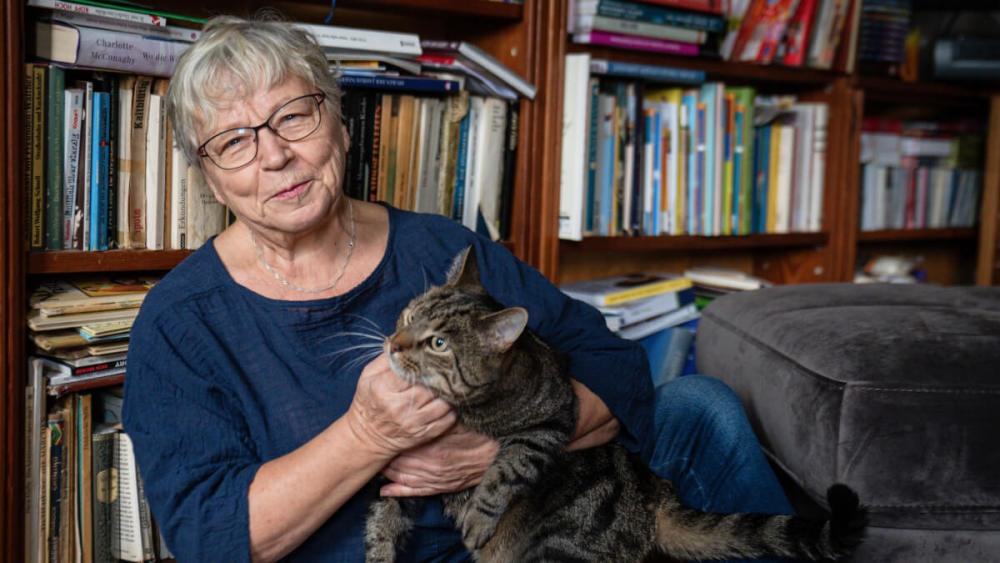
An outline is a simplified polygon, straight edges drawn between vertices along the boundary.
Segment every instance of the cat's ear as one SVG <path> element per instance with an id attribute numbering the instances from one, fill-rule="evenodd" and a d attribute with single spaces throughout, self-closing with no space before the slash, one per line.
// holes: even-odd
<path id="1" fill-rule="evenodd" d="M 486 343 L 496 351 L 501 352 L 510 348 L 523 332 L 527 324 L 528 318 L 528 312 L 523 307 L 513 307 L 485 316 L 480 320 Z"/>
<path id="2" fill-rule="evenodd" d="M 475 249 L 470 245 L 455 257 L 449 270 L 447 280 L 447 285 L 454 287 L 481 287 Z"/>

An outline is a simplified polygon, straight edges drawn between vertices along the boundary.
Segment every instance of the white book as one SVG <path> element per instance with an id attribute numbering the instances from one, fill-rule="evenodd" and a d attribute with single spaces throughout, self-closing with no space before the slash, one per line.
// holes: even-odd
<path id="1" fill-rule="evenodd" d="M 827 133 L 829 114 L 827 103 L 819 103 L 814 106 L 813 113 L 813 128 L 812 132 L 813 138 L 812 163 L 810 167 L 811 179 L 809 186 L 809 205 L 808 218 L 806 224 L 806 230 L 816 232 L 822 230 L 823 202 L 825 191 L 825 184 Z"/>
<path id="2" fill-rule="evenodd" d="M 592 14 L 577 14 L 573 33 L 585 33 L 595 30 L 688 43 L 700 44 L 705 42 L 708 36 L 707 32 L 697 29 L 633 20 L 622 19 Z"/>
<path id="3" fill-rule="evenodd" d="M 790 229 L 790 221 L 792 198 L 792 177 L 795 155 L 795 145 L 796 129 L 791 125 L 776 125 L 774 131 L 780 135 L 780 148 L 777 174 L 776 179 L 776 193 L 777 201 L 775 233 L 788 233 Z"/>
<path id="4" fill-rule="evenodd" d="M 125 20 L 80 12 L 57 11 L 52 14 L 53 18 L 67 23 L 95 28 L 139 34 L 154 37 L 179 41 L 192 42 L 199 38 L 201 34 L 200 30 L 169 25 L 144 24 L 137 21 Z M 60 6 L 69 3 L 55 2 Z M 165 18 L 160 18 L 156 21 L 163 22 Z M 29 4 L 39 0 L 29 0 Z M 131 15 L 144 15 L 125 12 Z"/>
<path id="5" fill-rule="evenodd" d="M 225 227 L 226 213 L 225 207 L 218 201 L 210 188 L 205 181 L 199 166 L 189 166 L 186 173 L 187 183 L 187 193 L 186 202 L 187 206 L 185 231 L 186 235 L 185 245 L 187 249 L 197 249 L 212 236 L 222 231 Z"/>
<path id="6" fill-rule="evenodd" d="M 169 248 L 177 250 L 186 248 L 187 176 L 188 164 L 183 152 L 176 143 L 176 136 L 175 134 L 171 144 L 171 170 L 170 203 Z"/>
<path id="7" fill-rule="evenodd" d="M 437 184 L 435 175 L 437 171 L 437 156 L 440 146 L 440 138 L 443 101 L 437 98 L 424 98 L 421 108 L 420 129 L 421 140 L 419 147 L 417 178 L 417 190 L 415 200 L 415 211 L 425 213 L 433 213 L 437 211 Z"/>
<path id="8" fill-rule="evenodd" d="M 693 289 L 683 289 L 675 291 L 669 291 L 644 298 L 626 302 L 615 306 L 599 306 L 595 307 L 605 316 L 606 321 L 610 318 L 616 318 L 622 327 L 649 319 L 653 317 L 679 309 L 682 305 L 680 297 L 682 291 L 693 295 Z M 691 302 L 691 298 L 689 294 L 685 299 L 684 306 Z"/>
<path id="9" fill-rule="evenodd" d="M 661 118 L 664 131 L 661 136 L 666 135 L 669 140 L 668 154 L 664 164 L 665 174 L 663 181 L 667 196 L 667 208 L 662 214 L 661 223 L 664 227 L 665 234 L 678 235 L 683 234 L 682 227 L 677 220 L 677 207 L 679 203 L 678 195 L 681 188 L 678 178 L 680 132 L 679 127 L 679 105 L 672 102 L 662 102 L 661 107 Z"/>
<path id="10" fill-rule="evenodd" d="M 165 111 L 162 96 L 150 93 L 148 100 L 148 120 L 147 131 L 145 176 L 146 204 L 146 248 L 152 250 L 163 250 L 163 227 L 165 203 L 165 178 L 166 140 Z"/>
<path id="11" fill-rule="evenodd" d="M 118 95 L 118 108 L 111 108 L 118 111 L 118 154 L 110 157 L 118 159 L 118 169 L 116 201 L 117 242 L 119 248 L 126 249 L 130 247 L 129 225 L 129 202 L 128 197 L 130 185 L 132 163 L 131 159 L 132 103 L 134 83 L 134 77 L 125 77 L 119 82 Z"/>
<path id="12" fill-rule="evenodd" d="M 792 197 L 793 210 L 791 210 L 790 227 L 790 232 L 803 232 L 808 230 L 812 190 L 810 185 L 813 178 L 812 172 L 814 143 L 814 113 L 816 104 L 804 103 L 793 104 L 789 111 L 795 115 L 795 160 L 793 168 Z"/>
<path id="13" fill-rule="evenodd" d="M 157 27 L 165 27 L 168 21 L 161 16 L 115 9 L 111 8 L 74 3 L 63 0 L 27 0 L 27 6 L 51 9 L 67 14 L 98 16 L 103 18 L 125 22 L 132 22 Z"/>
<path id="14" fill-rule="evenodd" d="M 491 240 L 500 240 L 500 211 L 503 182 L 503 168 L 506 143 L 505 132 L 507 121 L 507 101 L 499 98 L 487 98 L 483 116 L 485 120 L 482 124 L 477 176 L 480 178 L 479 212 L 481 213 Z"/>
<path id="15" fill-rule="evenodd" d="M 117 502 L 113 503 L 112 514 L 113 541 L 111 541 L 111 551 L 114 558 L 133 562 L 144 561 L 138 478 L 138 474 L 131 440 L 125 432 L 117 432 L 115 436 L 113 463 L 117 469 L 118 483 L 118 495 Z"/>
<path id="16" fill-rule="evenodd" d="M 633 340 L 638 340 L 664 329 L 684 323 L 699 317 L 698 309 L 693 302 L 680 308 L 668 313 L 628 326 L 624 326 L 619 330 L 618 335 L 622 338 Z"/>
<path id="17" fill-rule="evenodd" d="M 63 211 L 63 249 L 73 249 L 74 219 L 74 209 L 77 190 L 83 188 L 78 186 L 78 181 L 80 177 L 79 168 L 81 164 L 83 135 L 82 131 L 84 115 L 83 99 L 84 93 L 81 88 L 69 88 L 64 91 L 64 109 L 63 140 L 64 174 L 62 207 Z"/>
<path id="18" fill-rule="evenodd" d="M 337 48 L 358 51 L 371 51 L 380 53 L 410 56 L 420 56 L 422 52 L 419 35 L 410 33 L 392 32 L 295 22 L 295 26 L 313 35 L 319 45 L 324 48 Z"/>
<path id="19" fill-rule="evenodd" d="M 470 96 L 469 103 L 469 116 L 468 139 L 466 161 L 466 169 L 465 190 L 462 214 L 462 224 L 471 230 L 475 230 L 480 194 L 480 185 L 475 164 L 478 158 L 478 153 L 481 149 L 479 144 L 481 123 L 483 116 L 486 98 L 478 96 Z"/>
<path id="20" fill-rule="evenodd" d="M 558 235 L 560 239 L 582 241 L 586 212 L 586 194 L 589 130 L 589 104 L 590 94 L 589 81 L 590 53 L 575 54 L 566 54 L 563 88 L 562 148 L 560 172 L 559 224 Z"/>

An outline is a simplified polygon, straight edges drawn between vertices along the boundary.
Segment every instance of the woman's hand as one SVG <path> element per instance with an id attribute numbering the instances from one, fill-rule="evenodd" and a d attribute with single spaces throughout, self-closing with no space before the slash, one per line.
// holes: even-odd
<path id="1" fill-rule="evenodd" d="M 381 473 L 393 482 L 381 488 L 382 496 L 424 496 L 462 490 L 478 484 L 487 468 L 492 462 L 499 448 L 498 443 L 457 423 L 441 436 L 420 446 L 406 451 L 395 457 Z"/>
<path id="2" fill-rule="evenodd" d="M 351 406 L 345 416 L 350 428 L 363 443 L 372 447 L 377 453 L 390 457 L 434 439 L 455 425 L 456 417 L 449 405 L 419 385 L 414 385 L 397 376 L 391 369 L 386 355 L 382 354 L 364 368 L 359 378 Z"/>

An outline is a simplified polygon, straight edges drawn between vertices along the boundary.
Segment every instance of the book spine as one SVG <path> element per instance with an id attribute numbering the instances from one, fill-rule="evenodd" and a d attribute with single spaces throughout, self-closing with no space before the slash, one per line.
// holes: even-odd
<path id="1" fill-rule="evenodd" d="M 381 158 L 383 123 L 383 110 L 387 111 L 390 109 L 385 107 L 383 102 L 384 98 L 381 93 L 374 93 L 374 109 L 371 124 L 371 140 L 370 157 L 367 164 L 367 172 L 368 176 L 367 180 L 366 201 L 377 201 L 378 197 L 378 175 L 380 156 Z"/>
<path id="2" fill-rule="evenodd" d="M 52 14 L 51 19 L 74 25 L 136 34 L 177 41 L 192 42 L 199 38 L 201 33 L 199 30 L 169 25 L 152 25 L 139 22 L 82 13 L 60 11 Z M 161 18 L 161 22 L 166 20 Z"/>
<path id="3" fill-rule="evenodd" d="M 45 67 L 35 64 L 28 64 L 31 89 L 31 124 L 29 148 L 31 164 L 28 186 L 29 230 L 29 246 L 31 250 L 41 250 L 45 248 L 45 233 L 44 228 L 45 210 L 45 160 L 44 156 L 46 124 L 45 102 L 46 98 Z"/>
<path id="4" fill-rule="evenodd" d="M 515 101 L 508 102 L 506 139 L 503 168 L 503 178 L 501 190 L 500 234 L 502 240 L 510 240 L 512 233 L 514 194 L 516 179 L 516 165 L 520 126 L 520 101 Z"/>
<path id="5" fill-rule="evenodd" d="M 723 13 L 723 5 L 722 0 L 643 0 L 652 4 L 657 4 L 676 8 L 693 10 L 720 15 Z"/>
<path id="6" fill-rule="evenodd" d="M 73 26 L 79 33 L 76 59 L 69 61 L 60 61 L 80 66 L 162 76 L 170 76 L 178 58 L 189 45 L 185 42 L 173 41 L 129 33 L 78 26 Z M 59 25 L 39 22 L 35 25 Z"/>
<path id="7" fill-rule="evenodd" d="M 471 112 L 471 106 L 466 111 L 459 125 L 458 146 L 458 151 L 456 157 L 456 169 L 454 186 L 453 190 L 452 219 L 461 220 L 464 207 L 468 151 L 469 143 Z"/>
<path id="8" fill-rule="evenodd" d="M 697 29 L 720 34 L 725 28 L 725 21 L 720 17 L 694 12 L 679 10 L 651 5 L 647 3 L 627 2 L 616 0 L 600 0 L 597 4 L 596 13 L 603 16 Z M 581 8 L 580 13 L 594 12 L 592 10 L 585 11 Z"/>
<path id="9" fill-rule="evenodd" d="M 429 50 L 441 50 L 457 52 L 483 69 L 516 90 L 522 95 L 530 99 L 534 98 L 537 89 L 531 84 L 516 74 L 487 53 L 469 43 L 463 42 L 433 41 L 424 40 L 420 44 Z"/>
<path id="10" fill-rule="evenodd" d="M 81 150 L 82 136 L 88 134 L 83 129 L 83 91 L 74 87 L 64 91 L 64 126 L 63 130 L 64 148 L 64 167 L 62 229 L 63 249 L 73 249 L 73 243 L 75 211 L 74 207 L 78 189 L 86 189 L 86 183 L 78 185 L 79 175 L 79 168 L 81 164 Z"/>
<path id="11" fill-rule="evenodd" d="M 147 212 L 146 207 L 146 156 L 148 108 L 152 78 L 143 76 L 136 79 L 131 110 L 132 119 L 131 132 L 130 168 L 127 203 L 128 207 L 128 226 L 129 248 L 138 249 L 146 249 Z"/>
<path id="12" fill-rule="evenodd" d="M 64 167 L 63 127 L 64 115 L 63 92 L 65 88 L 65 70 L 49 64 L 46 68 L 47 105 L 46 136 L 45 157 L 46 161 L 45 216 L 45 249 L 50 250 L 60 250 L 63 246 L 63 202 L 62 198 Z"/>
<path id="13" fill-rule="evenodd" d="M 296 23 L 295 26 L 312 34 L 321 47 L 357 51 L 371 51 L 381 53 L 414 56 L 419 56 L 422 52 L 419 37 L 415 34 L 378 31 L 363 29 L 300 23 Z"/>
<path id="14" fill-rule="evenodd" d="M 340 78 L 341 85 L 347 87 L 356 87 L 412 91 L 457 93 L 460 89 L 457 81 L 415 77 L 395 77 L 345 75 Z"/>
<path id="15" fill-rule="evenodd" d="M 90 15 L 125 22 L 131 22 L 160 27 L 166 26 L 167 20 L 162 17 L 143 13 L 118 10 L 112 8 L 74 3 L 61 0 L 28 0 L 27 6 L 50 9 L 76 15 Z"/>
<path id="16" fill-rule="evenodd" d="M 107 250 L 107 232 L 106 228 L 107 210 L 107 169 L 109 156 L 108 129 L 110 123 L 109 108 L 109 95 L 105 92 L 98 92 L 94 94 L 93 131 L 94 146 L 92 151 L 91 172 L 91 194 L 90 209 L 91 213 L 90 246 L 91 250 Z"/>
<path id="17" fill-rule="evenodd" d="M 614 18 L 601 15 L 591 16 L 579 14 L 575 32 L 582 33 L 595 30 L 650 38 L 700 44 L 706 42 L 708 35 L 705 31 L 683 27 Z"/>
<path id="18" fill-rule="evenodd" d="M 574 42 L 588 44 L 601 45 L 687 56 L 697 56 L 700 51 L 697 44 L 639 37 L 607 32 L 594 31 L 589 33 L 573 35 Z"/>
<path id="19" fill-rule="evenodd" d="M 598 59 L 592 59 L 590 65 L 591 72 L 597 74 L 670 82 L 689 83 L 699 84 L 705 81 L 706 76 L 704 71 L 674 68 L 670 67 L 613 61 Z"/>

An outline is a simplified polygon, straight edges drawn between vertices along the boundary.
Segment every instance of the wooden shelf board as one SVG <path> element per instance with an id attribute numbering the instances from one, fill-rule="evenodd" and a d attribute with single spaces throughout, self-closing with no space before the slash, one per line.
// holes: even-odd
<path id="1" fill-rule="evenodd" d="M 858 242 L 879 242 L 912 241 L 959 240 L 973 241 L 977 235 L 977 228 L 944 228 L 942 229 L 903 229 L 893 230 L 859 231 L 858 236 Z"/>
<path id="2" fill-rule="evenodd" d="M 159 251 L 137 250 L 116 250 L 97 252 L 65 251 L 33 252 L 28 254 L 28 274 L 48 274 L 105 271 L 133 271 L 166 270 L 174 267 L 192 252 L 191 250 L 173 250 Z"/>
<path id="3" fill-rule="evenodd" d="M 857 76 L 856 85 L 864 90 L 866 98 L 876 101 L 881 101 L 942 107 L 979 106 L 985 107 L 989 102 L 990 89 L 979 87 L 965 87 L 951 83 L 939 82 L 904 82 L 900 80 L 885 77 Z"/>
<path id="4" fill-rule="evenodd" d="M 625 250 L 664 251 L 714 250 L 819 246 L 827 244 L 829 237 L 827 232 L 818 232 L 814 233 L 759 234 L 740 236 L 691 236 L 687 235 L 669 236 L 611 237 L 585 237 L 581 242 L 561 241 L 562 245 L 571 245 L 577 249 L 590 251 L 607 250 L 621 251 Z"/>
<path id="5" fill-rule="evenodd" d="M 657 53 L 582 44 L 577 44 L 570 42 L 566 50 L 571 53 L 591 53 L 593 58 L 659 66 L 665 66 L 704 71 L 710 80 L 746 81 L 755 83 L 770 82 L 811 86 L 829 83 L 840 74 L 834 72 L 805 68 L 731 62 L 707 57 L 674 56 Z"/>

